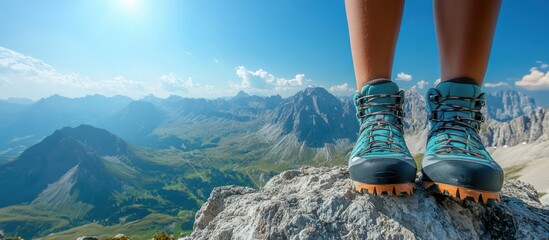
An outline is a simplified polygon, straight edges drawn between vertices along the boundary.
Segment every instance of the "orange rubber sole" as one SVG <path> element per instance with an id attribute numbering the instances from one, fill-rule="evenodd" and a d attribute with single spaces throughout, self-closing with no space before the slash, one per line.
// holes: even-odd
<path id="1" fill-rule="evenodd" d="M 441 194 L 449 196 L 459 200 L 472 199 L 476 202 L 480 202 L 486 204 L 491 199 L 497 201 L 501 201 L 501 192 L 494 192 L 465 188 L 447 184 L 431 182 L 423 182 L 423 187 L 426 189 L 435 189 Z"/>
<path id="2" fill-rule="evenodd" d="M 384 194 L 392 196 L 392 195 L 396 196 L 405 195 L 412 195 L 415 188 L 415 183 L 390 184 L 368 184 L 357 182 L 353 182 L 355 191 L 360 192 L 365 192 L 369 194 L 376 195 L 382 195 Z"/>

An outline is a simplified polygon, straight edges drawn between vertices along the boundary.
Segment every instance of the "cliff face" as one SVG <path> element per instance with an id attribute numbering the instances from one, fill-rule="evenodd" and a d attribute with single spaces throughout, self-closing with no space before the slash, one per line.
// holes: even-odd
<path id="1" fill-rule="evenodd" d="M 549 140 L 549 118 L 547 115 L 547 109 L 539 109 L 530 114 L 518 117 L 510 121 L 504 122 L 500 122 L 490 119 L 488 121 L 485 129 L 481 133 L 482 141 L 488 146 L 502 146 L 507 145 L 512 146 L 520 144 L 524 142 L 529 143 Z"/>
<path id="2" fill-rule="evenodd" d="M 355 140 L 358 127 L 354 109 L 346 108 L 345 104 L 323 88 L 308 88 L 285 100 L 278 106 L 274 110 L 271 116 L 272 123 L 281 127 L 284 134 L 291 134 L 297 136 L 299 142 L 303 142 L 306 146 L 316 148 L 321 148 L 327 143 L 335 143 L 335 140 L 345 138 Z"/>
<path id="3" fill-rule="evenodd" d="M 505 183 L 502 202 L 486 206 L 471 202 L 459 202 L 442 196 L 434 197 L 421 188 L 417 189 L 412 197 L 394 197 L 361 195 L 353 192 L 346 167 L 324 168 L 305 167 L 300 169 L 286 171 L 271 179 L 261 191 L 237 186 L 227 186 L 214 189 L 209 199 L 197 213 L 193 233 L 185 239 L 549 239 L 549 208 L 540 203 L 537 192 L 531 185 L 518 181 L 510 181 Z"/>
<path id="4" fill-rule="evenodd" d="M 488 116 L 496 120 L 505 122 L 521 116 L 532 114 L 532 113 L 537 110 L 541 108 L 535 104 L 535 100 L 531 97 L 524 94 L 524 93 L 512 90 L 505 90 L 503 91 L 499 91 L 488 94 L 486 99 L 487 103 L 486 110 L 488 112 Z"/>

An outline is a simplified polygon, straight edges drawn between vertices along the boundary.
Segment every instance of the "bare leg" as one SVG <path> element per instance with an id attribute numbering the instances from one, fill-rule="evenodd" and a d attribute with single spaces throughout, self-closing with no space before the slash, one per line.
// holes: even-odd
<path id="1" fill-rule="evenodd" d="M 356 79 L 357 89 L 360 90 L 364 84 L 371 80 L 378 78 L 384 78 L 391 79 L 391 72 L 398 34 L 399 33 L 404 5 L 404 0 L 345 0 L 346 11 L 350 35 L 352 54 Z"/>
<path id="2" fill-rule="evenodd" d="M 472 78 L 478 85 L 482 85 L 484 78 L 490 52 L 501 1 L 499 0 L 434 0 L 434 8 L 435 22 L 441 67 L 441 81 L 462 77 Z"/>

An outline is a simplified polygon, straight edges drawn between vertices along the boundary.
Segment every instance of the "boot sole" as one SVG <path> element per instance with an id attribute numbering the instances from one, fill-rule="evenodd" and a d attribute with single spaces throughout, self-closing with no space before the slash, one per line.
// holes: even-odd
<path id="1" fill-rule="evenodd" d="M 428 190 L 432 190 L 440 194 L 452 197 L 452 198 L 460 200 L 473 200 L 478 203 L 479 202 L 486 204 L 491 200 L 499 202 L 501 201 L 501 192 L 493 192 L 467 188 L 463 187 L 440 183 L 427 181 L 423 183 L 423 187 Z"/>
<path id="2" fill-rule="evenodd" d="M 411 183 L 389 184 L 368 184 L 354 181 L 353 183 L 355 191 L 361 193 L 365 193 L 373 195 L 388 195 L 390 196 L 413 195 L 413 191 L 415 188 L 415 183 Z"/>

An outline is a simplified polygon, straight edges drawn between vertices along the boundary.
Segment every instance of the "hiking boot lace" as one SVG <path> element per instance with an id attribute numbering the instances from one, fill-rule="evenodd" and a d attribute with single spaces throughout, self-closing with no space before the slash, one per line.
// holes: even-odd
<path id="1" fill-rule="evenodd" d="M 404 100 L 403 96 L 396 94 L 371 94 L 373 95 L 362 96 L 356 99 L 358 110 L 356 115 L 359 120 L 360 118 L 361 125 L 359 135 L 363 133 L 366 129 L 370 128 L 367 132 L 368 136 L 364 141 L 368 140 L 368 145 L 359 152 L 363 154 L 375 151 L 387 151 L 401 153 L 405 151 L 405 147 L 401 145 L 403 143 L 393 141 L 393 137 L 402 137 L 403 128 L 402 123 L 402 118 L 404 117 L 404 113 L 402 110 L 402 105 Z M 396 99 L 395 103 L 389 102 L 385 103 L 381 102 L 374 102 L 378 99 L 392 99 Z M 373 107 L 382 107 L 383 109 L 378 111 L 369 113 L 364 110 L 366 110 Z M 389 121 L 384 118 L 385 115 L 395 116 L 396 121 Z M 377 133 L 377 130 L 385 130 L 389 132 L 389 135 Z M 371 121 L 367 121 L 365 120 L 371 117 L 376 117 Z M 380 137 L 383 139 L 375 139 L 375 137 Z"/>
<path id="2" fill-rule="evenodd" d="M 480 124 L 484 122 L 485 119 L 479 108 L 485 105 L 485 101 L 478 98 L 474 98 L 451 96 L 440 99 L 440 96 L 434 95 L 429 98 L 438 107 L 432 111 L 429 117 L 430 120 L 442 124 L 437 124 L 435 128 L 431 130 L 429 138 L 433 137 L 443 136 L 434 143 L 436 144 L 441 144 L 434 149 L 435 154 L 441 154 L 460 153 L 475 156 L 480 158 L 487 159 L 485 155 L 480 152 L 484 148 L 482 144 L 479 135 Z M 449 112 L 465 112 L 470 112 L 473 118 L 469 118 L 460 116 L 455 116 L 452 118 L 444 118 L 444 113 Z M 475 107 L 476 108 L 471 108 L 447 103 L 448 100 L 457 100 L 473 102 Z M 452 143 L 460 143 L 465 145 L 465 148 L 453 146 Z M 449 108 L 440 109 L 442 106 L 445 106 Z M 453 130 L 458 132 L 445 131 L 443 130 Z M 439 116 L 438 112 L 440 112 L 440 118 Z"/>

